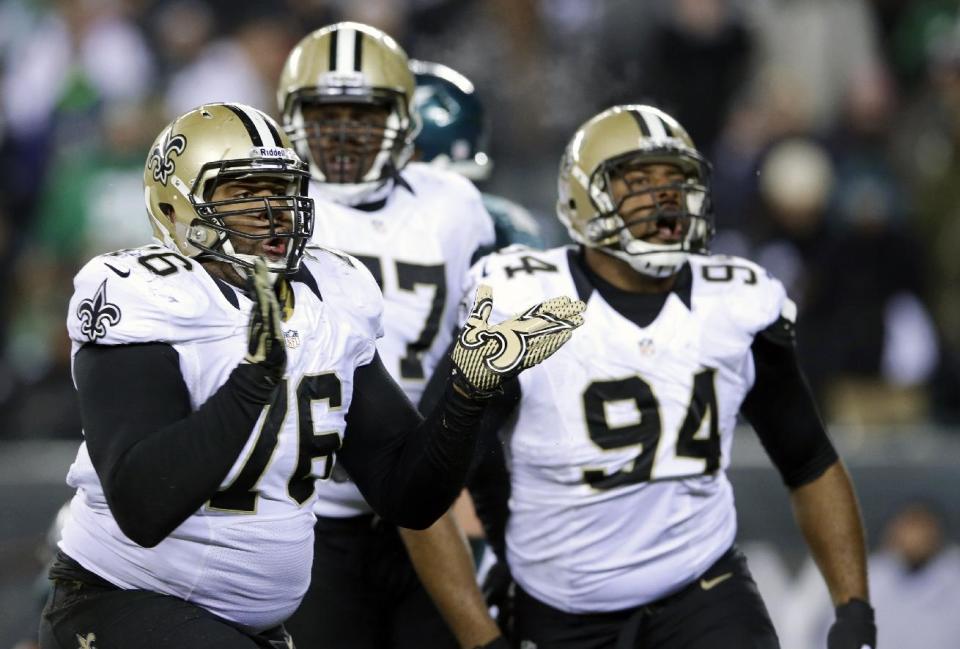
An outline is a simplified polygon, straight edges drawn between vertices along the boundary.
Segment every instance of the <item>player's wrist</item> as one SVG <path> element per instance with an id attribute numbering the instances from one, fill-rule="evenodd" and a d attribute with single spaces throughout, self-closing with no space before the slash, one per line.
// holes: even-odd
<path id="1" fill-rule="evenodd" d="M 861 620 L 867 621 L 874 623 L 874 609 L 867 601 L 861 598 L 850 598 L 849 600 L 835 607 L 836 616 L 838 619 Z"/>
<path id="2" fill-rule="evenodd" d="M 873 649 L 876 645 L 876 629 L 873 607 L 866 601 L 859 598 L 853 598 L 835 607 L 836 619 L 828 634 L 828 649 Z"/>
<path id="3" fill-rule="evenodd" d="M 470 382 L 459 368 L 454 366 L 450 382 L 453 390 L 463 397 L 473 401 L 484 401 L 494 397 L 502 393 L 502 385 L 498 382 L 494 387 L 486 389 L 481 389 Z"/>
<path id="4" fill-rule="evenodd" d="M 232 372 L 228 381 L 241 400 L 260 405 L 267 405 L 272 401 L 273 395 L 279 384 L 279 378 L 274 368 L 267 367 L 259 363 L 253 363 L 241 362 Z"/>

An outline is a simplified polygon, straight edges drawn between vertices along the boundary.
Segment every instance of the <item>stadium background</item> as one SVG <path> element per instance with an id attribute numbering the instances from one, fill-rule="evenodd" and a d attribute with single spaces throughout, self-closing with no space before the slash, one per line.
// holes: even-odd
<path id="1" fill-rule="evenodd" d="M 939 524 L 946 546 L 924 567 L 903 574 L 904 605 L 881 619 L 881 648 L 885 624 L 922 628 L 960 624 L 960 559 L 955 546 L 960 526 L 960 207 L 960 14 L 955 0 L 274 0 L 0 0 L 0 574 L 0 649 L 29 636 L 35 613 L 34 580 L 42 567 L 46 531 L 59 505 L 70 495 L 62 480 L 80 438 L 64 321 L 72 274 L 93 254 L 142 242 L 150 234 L 142 205 L 141 176 L 146 149 L 160 127 L 177 114 L 207 100 L 239 100 L 276 114 L 274 85 L 286 54 L 302 34 L 338 19 L 360 20 L 387 30 L 416 58 L 446 63 L 470 77 L 487 107 L 494 174 L 485 188 L 529 207 L 552 245 L 566 240 L 553 214 L 557 162 L 566 141 L 583 119 L 616 102 L 654 103 L 678 117 L 713 163 L 718 234 L 714 250 L 753 257 L 784 281 L 798 305 L 802 359 L 830 427 L 857 481 L 873 553 L 933 553 L 932 532 Z M 787 496 L 749 429 L 739 433 L 732 470 L 744 542 L 787 649 L 812 649 L 826 624 L 825 590 L 812 576 L 802 541 L 791 521 Z M 893 534 L 888 523 L 911 502 L 921 502 L 934 518 L 901 517 Z"/>

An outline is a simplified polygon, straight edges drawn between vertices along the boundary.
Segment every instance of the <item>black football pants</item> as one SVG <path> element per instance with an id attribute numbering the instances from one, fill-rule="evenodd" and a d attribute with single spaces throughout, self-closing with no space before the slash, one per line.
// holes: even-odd
<path id="1" fill-rule="evenodd" d="M 369 515 L 342 519 L 319 517 L 315 531 L 315 550 L 310 589 L 296 612 L 285 624 L 298 649 L 458 649 L 458 644 L 418 579 L 396 528 Z"/>
<path id="2" fill-rule="evenodd" d="M 744 556 L 734 547 L 727 552 L 696 581 L 672 595 L 639 608 L 607 613 L 570 614 L 544 604 L 517 588 L 516 605 L 517 642 L 525 649 L 779 649 L 779 644 L 767 611 L 748 569 Z"/>
<path id="3" fill-rule="evenodd" d="M 41 618 L 39 642 L 42 649 L 285 649 L 287 636 L 281 626 L 259 635 L 249 634 L 202 608 L 178 598 L 142 590 L 123 590 L 75 581 L 55 580 Z"/>

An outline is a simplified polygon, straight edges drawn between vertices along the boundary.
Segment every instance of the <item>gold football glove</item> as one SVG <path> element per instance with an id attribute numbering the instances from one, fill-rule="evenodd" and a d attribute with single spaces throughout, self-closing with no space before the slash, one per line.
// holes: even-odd
<path id="1" fill-rule="evenodd" d="M 265 378 L 271 385 L 279 382 L 285 372 L 286 360 L 285 342 L 281 327 L 280 308 L 274 287 L 271 283 L 266 265 L 261 259 L 256 259 L 253 271 L 248 274 L 247 281 L 248 295 L 254 302 L 249 325 L 248 346 L 245 362 L 259 365 L 266 371 Z"/>
<path id="2" fill-rule="evenodd" d="M 493 308 L 492 289 L 486 285 L 479 285 L 474 305 L 458 337 L 451 357 L 456 368 L 455 383 L 472 398 L 485 398 L 497 393 L 504 380 L 543 361 L 555 352 L 571 337 L 573 330 L 583 323 L 582 313 L 587 306 L 581 301 L 562 296 L 539 303 L 519 315 L 495 325 L 489 325 L 488 320 Z"/>

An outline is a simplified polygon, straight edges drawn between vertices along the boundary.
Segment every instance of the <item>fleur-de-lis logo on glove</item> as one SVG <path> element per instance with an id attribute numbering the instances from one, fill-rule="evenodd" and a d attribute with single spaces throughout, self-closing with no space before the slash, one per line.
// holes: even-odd
<path id="1" fill-rule="evenodd" d="M 87 336 L 92 343 L 106 335 L 107 327 L 119 324 L 122 315 L 118 306 L 107 301 L 106 288 L 106 278 L 101 284 L 92 298 L 82 300 L 77 307 L 77 316 L 81 323 L 80 332 Z"/>
<path id="2" fill-rule="evenodd" d="M 176 166 L 172 158 L 173 154 L 182 155 L 186 147 L 187 141 L 184 135 L 180 134 L 171 137 L 169 130 L 164 140 L 162 151 L 159 145 L 152 150 L 147 166 L 152 169 L 154 180 L 166 186 L 169 176 L 174 173 Z"/>
<path id="3" fill-rule="evenodd" d="M 540 363 L 558 350 L 572 335 L 573 331 L 583 323 L 584 302 L 564 296 L 554 298 L 533 306 L 519 315 L 495 325 L 489 325 L 488 320 L 493 309 L 492 288 L 482 285 L 478 287 L 474 304 L 452 352 L 452 359 L 458 371 L 457 377 L 462 388 L 475 397 L 486 397 L 496 393 L 504 379 Z"/>

